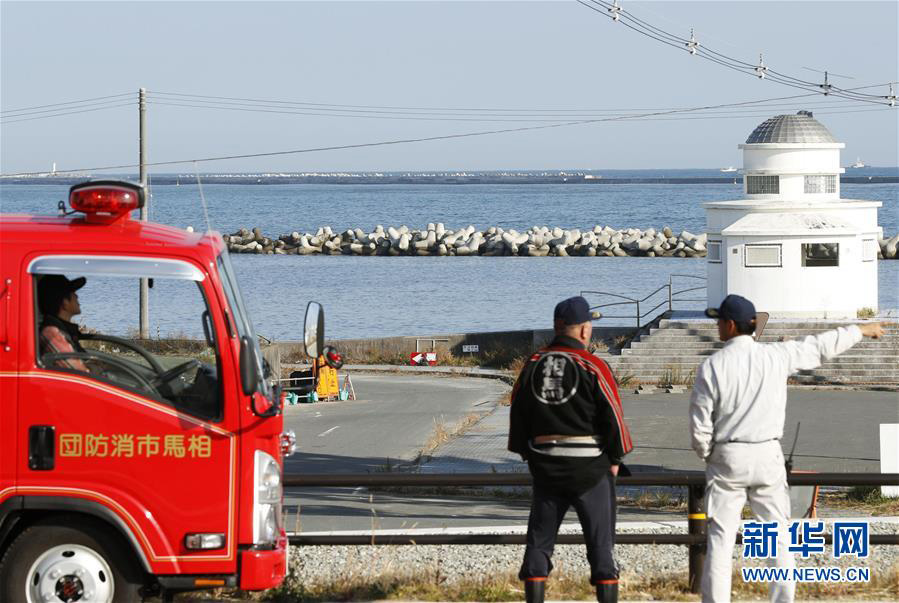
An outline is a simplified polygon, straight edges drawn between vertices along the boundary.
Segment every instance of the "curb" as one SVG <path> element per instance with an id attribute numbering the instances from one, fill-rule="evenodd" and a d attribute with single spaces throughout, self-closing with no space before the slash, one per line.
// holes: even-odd
<path id="1" fill-rule="evenodd" d="M 367 365 L 363 364 L 353 365 L 343 365 L 342 370 L 364 373 L 389 373 L 454 376 L 496 379 L 513 386 L 517 377 L 508 371 L 475 367 L 384 365 Z M 880 383 L 866 384 L 862 383 L 852 384 L 792 383 L 787 382 L 788 389 L 807 390 L 842 391 L 878 391 L 899 392 L 899 384 Z M 304 368 L 309 365 L 284 363 L 282 367 L 292 369 Z M 626 393 L 631 387 L 618 387 Z"/>
<path id="2" fill-rule="evenodd" d="M 458 376 L 494 379 L 500 380 L 510 385 L 514 384 L 516 377 L 508 371 L 489 369 L 483 369 L 478 367 L 428 366 L 384 365 L 353 365 L 349 364 L 343 366 L 341 370 L 365 373 L 391 373 Z M 281 364 L 285 368 L 296 369 L 307 366 L 299 364 Z"/>

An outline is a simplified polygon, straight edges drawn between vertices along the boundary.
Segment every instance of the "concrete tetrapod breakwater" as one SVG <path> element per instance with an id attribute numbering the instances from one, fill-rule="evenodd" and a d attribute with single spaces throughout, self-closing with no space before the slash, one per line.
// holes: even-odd
<path id="1" fill-rule="evenodd" d="M 620 257 L 629 256 L 652 257 L 706 257 L 707 234 L 692 234 L 685 230 L 676 234 L 667 226 L 658 231 L 654 228 L 617 230 L 607 226 L 596 226 L 588 230 L 554 228 L 535 226 L 523 232 L 494 226 L 482 231 L 470 226 L 455 231 L 446 229 L 443 223 L 429 223 L 424 230 L 378 226 L 370 233 L 357 228 L 335 233 L 330 226 L 321 227 L 314 233 L 293 232 L 276 238 L 265 235 L 258 228 L 242 230 L 222 237 L 232 253 L 323 255 L 437 256 L 525 256 L 537 257 L 554 256 Z M 899 235 L 879 241 L 879 259 L 896 259 Z"/>

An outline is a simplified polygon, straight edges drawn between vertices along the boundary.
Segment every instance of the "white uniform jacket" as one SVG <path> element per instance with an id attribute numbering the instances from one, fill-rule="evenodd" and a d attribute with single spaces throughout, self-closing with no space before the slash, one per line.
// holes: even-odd
<path id="1" fill-rule="evenodd" d="M 723 348 L 704 361 L 697 372 L 690 405 L 691 445 L 700 458 L 706 459 L 716 443 L 737 442 L 761 442 L 782 438 L 787 395 L 786 382 L 788 377 L 797 371 L 815 369 L 824 361 L 849 349 L 863 338 L 858 326 L 843 327 L 799 340 L 776 343 L 758 343 L 750 335 L 740 335 L 728 341 Z"/>

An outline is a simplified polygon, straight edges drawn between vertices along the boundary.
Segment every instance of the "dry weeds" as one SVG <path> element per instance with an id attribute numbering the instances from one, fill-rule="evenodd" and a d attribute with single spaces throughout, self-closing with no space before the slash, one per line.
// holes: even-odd
<path id="1" fill-rule="evenodd" d="M 851 509 L 867 515 L 878 516 L 899 516 L 899 498 L 886 497 L 882 495 L 880 487 L 870 486 L 857 486 L 847 490 L 819 492 L 817 504 L 839 509 Z"/>
<path id="2" fill-rule="evenodd" d="M 617 501 L 619 506 L 635 507 L 641 509 L 646 509 L 672 511 L 687 511 L 687 500 L 683 493 L 677 495 L 664 491 L 660 492 L 647 490 L 643 490 L 634 499 L 618 497 Z"/>
<path id="3" fill-rule="evenodd" d="M 452 427 L 447 427 L 444 417 L 434 418 L 434 429 L 431 435 L 425 443 L 420 453 L 420 457 L 428 456 L 440 446 L 454 438 L 463 434 L 470 428 L 483 418 L 484 413 L 469 413 L 461 419 Z"/>
<path id="4" fill-rule="evenodd" d="M 693 370 L 686 372 L 678 365 L 670 365 L 665 368 L 662 377 L 658 380 L 658 385 L 664 387 L 674 385 L 683 385 L 691 387 L 695 380 L 695 371 Z"/>
<path id="5" fill-rule="evenodd" d="M 322 583 L 301 582 L 297 576 L 291 576 L 280 588 L 256 594 L 233 591 L 217 591 L 218 595 L 229 601 L 266 601 L 277 603 L 340 601 L 368 601 L 382 599 L 431 601 L 484 601 L 488 602 L 519 601 L 525 599 L 521 583 L 514 574 L 466 580 L 450 580 L 440 568 L 413 576 L 396 573 L 386 573 L 375 576 L 366 575 L 371 564 L 362 568 L 359 562 L 347 559 L 349 567 L 342 576 L 330 582 Z M 797 599 L 840 601 L 850 598 L 854 600 L 895 600 L 899 594 L 899 567 L 884 574 L 872 572 L 871 582 L 863 584 L 833 583 L 801 584 L 797 586 Z M 621 578 L 621 599 L 636 601 L 644 600 L 699 601 L 699 596 L 689 592 L 686 573 L 651 576 L 624 573 Z M 594 591 L 585 576 L 557 571 L 547 582 L 547 600 L 595 600 Z M 768 584 L 744 583 L 737 570 L 732 578 L 734 600 L 767 600 Z M 203 597 L 193 594 L 175 600 L 189 600 Z M 356 570 L 353 564 L 360 565 Z"/>

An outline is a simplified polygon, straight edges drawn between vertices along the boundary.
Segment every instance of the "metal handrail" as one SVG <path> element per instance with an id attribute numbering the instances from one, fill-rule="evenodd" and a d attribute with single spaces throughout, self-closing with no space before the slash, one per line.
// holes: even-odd
<path id="1" fill-rule="evenodd" d="M 686 278 L 707 281 L 707 278 L 695 275 L 687 274 L 674 273 L 669 275 L 669 281 L 668 285 L 669 289 L 669 311 L 673 310 L 673 305 L 674 301 L 706 301 L 701 299 L 686 298 L 682 298 L 675 300 L 675 297 L 680 294 L 705 289 L 707 287 L 696 287 L 685 289 L 678 291 L 673 291 L 673 281 L 674 277 Z"/>
<path id="2" fill-rule="evenodd" d="M 706 277 L 686 274 L 670 274 L 667 284 L 661 286 L 641 299 L 636 299 L 620 294 L 603 291 L 581 290 L 580 296 L 593 295 L 611 297 L 621 299 L 626 301 L 613 302 L 591 306 L 591 310 L 623 305 L 634 304 L 636 313 L 632 315 L 603 315 L 608 318 L 636 319 L 638 330 L 642 325 L 642 319 L 652 314 L 666 304 L 664 300 L 645 312 L 641 312 L 641 304 L 667 288 L 668 294 L 667 299 L 668 311 L 673 310 L 674 301 L 705 301 L 701 299 L 685 298 L 677 298 L 678 295 L 704 289 L 706 287 L 695 287 L 675 291 L 673 285 L 674 277 L 690 278 L 707 281 Z"/>
<path id="3" fill-rule="evenodd" d="M 286 382 L 311 381 L 314 382 L 316 377 L 310 376 L 311 377 L 281 378 L 277 380 L 279 384 Z M 306 389 L 304 386 L 298 385 L 285 386 L 281 385 L 281 390 L 285 392 L 293 392 L 302 390 Z"/>
<path id="4" fill-rule="evenodd" d="M 532 476 L 526 472 L 426 474 L 398 473 L 321 474 L 284 473 L 282 482 L 285 487 L 347 487 L 440 486 L 527 486 L 532 484 Z M 787 475 L 789 485 L 806 486 L 818 485 L 831 486 L 860 486 L 899 485 L 899 473 L 854 473 L 838 472 L 804 473 L 793 472 Z M 668 472 L 638 472 L 633 475 L 617 477 L 616 484 L 622 486 L 705 486 L 706 478 L 704 471 L 672 471 Z"/>
<path id="5" fill-rule="evenodd" d="M 689 558 L 689 587 L 692 592 L 698 592 L 706 553 L 706 520 L 703 502 L 706 479 L 702 471 L 682 471 L 662 473 L 639 473 L 618 478 L 617 483 L 622 486 L 680 486 L 688 488 L 688 534 L 616 534 L 616 544 L 666 544 L 687 545 Z M 522 486 L 533 484 L 530 473 L 470 473 L 448 474 L 387 473 L 371 474 L 306 474 L 290 473 L 283 476 L 283 486 L 288 487 L 435 486 Z M 384 536 L 369 534 L 347 535 L 306 535 L 290 534 L 288 540 L 291 545 L 461 545 L 524 544 L 526 536 L 522 534 L 436 534 L 432 535 L 396 533 Z M 792 485 L 817 486 L 899 485 L 899 473 L 787 473 L 788 483 Z M 899 545 L 899 534 L 883 535 L 869 535 L 869 543 L 873 545 Z M 557 544 L 580 544 L 584 542 L 582 533 L 558 535 Z"/>

